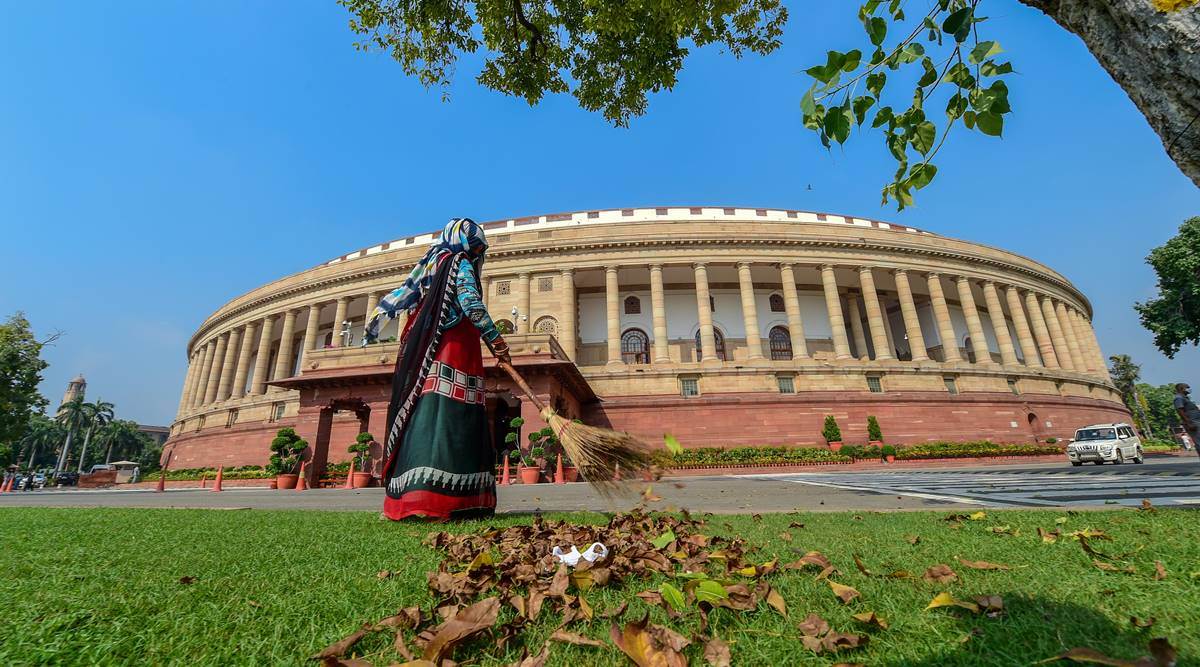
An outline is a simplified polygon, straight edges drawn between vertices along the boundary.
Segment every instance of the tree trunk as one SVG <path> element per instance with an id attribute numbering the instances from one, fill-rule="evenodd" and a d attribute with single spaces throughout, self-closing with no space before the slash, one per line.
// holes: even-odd
<path id="1" fill-rule="evenodd" d="M 65 467 L 70 446 L 73 434 L 73 430 L 68 430 L 67 436 L 57 465 L 55 469 L 56 474 L 62 471 Z"/>
<path id="2" fill-rule="evenodd" d="M 37 448 L 37 442 L 31 443 L 29 463 L 28 466 L 29 470 L 32 472 Z"/>
<path id="3" fill-rule="evenodd" d="M 81 452 L 77 472 L 82 474 L 84 465 L 85 458 L 92 434 L 94 426 L 94 422 L 90 426 L 85 436 L 85 440 Z"/>
<path id="4" fill-rule="evenodd" d="M 1041 10 L 1067 30 L 1079 36 L 1101 65 L 1126 92 L 1161 139 L 1169 156 L 1187 177 L 1200 187 L 1200 108 L 1200 5 L 1172 12 L 1160 12 L 1153 7 L 1150 0 L 1018 0 L 1023 4 Z"/>

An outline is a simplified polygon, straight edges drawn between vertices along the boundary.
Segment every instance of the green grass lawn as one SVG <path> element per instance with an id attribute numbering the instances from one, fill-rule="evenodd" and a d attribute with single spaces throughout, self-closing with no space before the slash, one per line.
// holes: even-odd
<path id="1" fill-rule="evenodd" d="M 1179 665 L 1200 663 L 1200 514 L 1188 510 L 1126 511 L 1071 513 L 1047 511 L 990 511 L 985 519 L 946 522 L 944 513 L 826 514 L 708 517 L 707 535 L 739 536 L 761 548 L 754 560 L 792 562 L 811 549 L 821 551 L 842 572 L 833 578 L 860 591 L 862 597 L 844 606 L 812 571 L 779 570 L 766 577 L 788 604 L 787 619 L 763 603 L 756 611 L 712 610 L 709 633 L 730 642 L 734 665 L 828 665 L 843 661 L 880 665 L 1024 665 L 1081 645 L 1127 659 L 1145 655 L 1148 639 L 1166 636 L 1179 651 Z M 413 605 L 430 608 L 425 572 L 436 569 L 443 555 L 420 542 L 430 530 L 472 531 L 530 521 L 528 515 L 439 527 L 381 522 L 374 514 L 331 512 L 5 508 L 0 519 L 0 664 L 313 664 L 307 657 L 361 626 Z M 631 605 L 621 622 L 640 619 L 643 614 L 690 637 L 698 631 L 699 615 L 693 610 L 678 621 L 633 596 L 666 580 L 659 575 L 585 593 L 597 612 L 627 600 Z M 608 640 L 610 620 L 572 624 L 571 631 L 605 641 L 605 649 L 553 643 L 548 664 L 583 666 L 627 663 Z M 855 652 L 816 655 L 802 648 L 797 624 L 814 611 L 839 631 L 870 634 L 869 646 Z M 1063 533 L 1087 528 L 1103 530 L 1115 539 L 1092 544 L 1107 554 L 1131 554 L 1119 564 L 1135 566 L 1135 574 L 1100 571 L 1074 539 L 1044 543 L 1036 528 L 1053 529 L 1061 516 Z M 995 618 L 955 609 L 924 609 L 943 590 L 963 600 L 979 595 L 1001 595 L 1007 612 Z M 521 659 L 521 641 L 499 652 L 487 638 L 460 646 L 455 658 L 467 664 L 506 664 Z M 356 651 L 378 665 L 398 660 L 386 632 L 361 641 Z M 558 613 L 547 613 L 522 635 L 534 654 L 558 624 Z M 959 576 L 957 583 L 936 584 L 921 580 L 921 573 L 935 564 L 948 564 Z M 851 554 L 859 554 L 872 573 L 909 570 L 916 578 L 894 579 L 865 575 L 856 570 Z M 887 630 L 866 630 L 850 616 L 873 610 L 891 625 Z M 971 570 L 957 558 L 1011 565 L 1008 571 Z M 602 514 L 560 516 L 581 523 L 604 523 Z M 1130 617 L 1157 619 L 1149 630 L 1132 627 Z M 693 665 L 703 664 L 699 644 L 685 650 Z M 1165 567 L 1166 579 L 1155 580 L 1155 560 Z M 990 529 L 1003 526 L 1019 534 L 997 534 Z M 381 569 L 397 574 L 379 579 Z"/>

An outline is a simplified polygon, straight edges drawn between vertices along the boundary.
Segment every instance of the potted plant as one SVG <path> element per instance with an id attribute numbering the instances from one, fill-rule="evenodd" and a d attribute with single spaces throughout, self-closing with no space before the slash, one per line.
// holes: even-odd
<path id="1" fill-rule="evenodd" d="M 299 476 L 297 472 L 302 460 L 302 454 L 309 444 L 305 440 L 299 437 L 293 428 L 281 428 L 270 444 L 271 455 L 268 470 L 276 475 L 277 489 L 295 489 Z"/>
<path id="2" fill-rule="evenodd" d="M 573 462 L 565 452 L 560 452 L 559 455 L 562 459 L 564 474 L 564 478 L 566 482 L 576 482 L 578 479 L 578 469 Z"/>
<path id="3" fill-rule="evenodd" d="M 539 483 L 542 469 L 531 456 L 521 456 L 521 465 L 519 469 L 519 474 L 522 484 L 534 484 Z"/>
<path id="4" fill-rule="evenodd" d="M 874 416 L 868 416 L 867 425 L 869 444 L 876 447 L 879 447 L 883 445 L 883 438 L 881 428 L 876 417 Z"/>
<path id="5" fill-rule="evenodd" d="M 372 434 L 364 432 L 358 435 L 354 444 L 348 446 L 348 452 L 354 454 L 353 461 L 354 472 L 351 481 L 352 488 L 365 488 L 369 486 L 372 476 L 368 469 L 371 460 L 370 455 L 371 443 L 375 441 Z"/>
<path id="6" fill-rule="evenodd" d="M 825 418 L 822 433 L 828 444 L 830 450 L 836 452 L 840 450 L 842 446 L 841 435 L 840 429 L 833 415 L 827 415 Z"/>
<path id="7" fill-rule="evenodd" d="M 545 469 L 547 462 L 545 455 L 545 448 L 540 446 L 531 446 L 529 453 L 529 455 L 540 469 Z"/>
<path id="8" fill-rule="evenodd" d="M 891 445 L 884 445 L 881 449 L 882 456 L 887 463 L 894 463 L 895 459 L 896 452 L 896 448 Z"/>

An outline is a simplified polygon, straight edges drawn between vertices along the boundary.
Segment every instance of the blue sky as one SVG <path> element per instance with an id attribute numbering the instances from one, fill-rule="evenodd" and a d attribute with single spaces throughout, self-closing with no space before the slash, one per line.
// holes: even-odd
<path id="1" fill-rule="evenodd" d="M 1014 110 L 1002 141 L 964 134 L 952 138 L 939 157 L 940 174 L 915 207 L 902 213 L 879 205 L 879 189 L 893 168 L 876 135 L 827 153 L 800 124 L 798 101 L 807 84 L 803 68 L 824 60 L 824 50 L 862 44 L 861 30 L 848 3 L 793 3 L 784 47 L 770 56 L 733 60 L 712 49 L 692 53 L 675 91 L 653 97 L 648 115 L 619 130 L 577 107 L 569 95 L 548 99 L 536 108 L 475 86 L 476 61 L 462 63 L 448 103 L 405 76 L 390 58 L 354 51 L 345 11 L 332 2 L 113 2 L 9 3 L 0 30 L 0 87 L 6 95 L 0 117 L 0 316 L 23 309 L 40 333 L 60 329 L 65 336 L 49 351 L 43 393 L 56 402 L 69 378 L 82 371 L 89 379 L 89 397 L 115 401 L 120 417 L 169 424 L 177 404 L 189 334 L 207 314 L 241 292 L 358 247 L 439 226 L 452 215 L 484 219 L 600 207 L 701 204 L 796 208 L 876 217 L 1005 248 L 1047 263 L 1069 277 L 1093 302 L 1104 353 L 1131 353 L 1150 382 L 1200 381 L 1200 353 L 1190 348 L 1170 361 L 1155 351 L 1130 306 L 1154 294 L 1154 276 L 1142 258 L 1200 210 L 1200 192 L 1181 174 L 1135 107 L 1076 39 L 1039 14 L 1011 0 L 989 1 L 989 34 L 1001 42 L 1020 73 L 1009 82 Z"/>

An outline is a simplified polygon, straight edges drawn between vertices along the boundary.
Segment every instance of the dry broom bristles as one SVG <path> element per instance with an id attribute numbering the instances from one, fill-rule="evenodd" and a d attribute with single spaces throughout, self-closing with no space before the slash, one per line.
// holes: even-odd
<path id="1" fill-rule="evenodd" d="M 649 445 L 632 435 L 569 420 L 554 413 L 553 409 L 547 408 L 540 414 L 555 433 L 565 453 L 576 466 L 584 479 L 606 495 L 623 487 L 615 479 L 619 467 L 620 473 L 638 476 L 652 468 L 652 451 Z"/>

